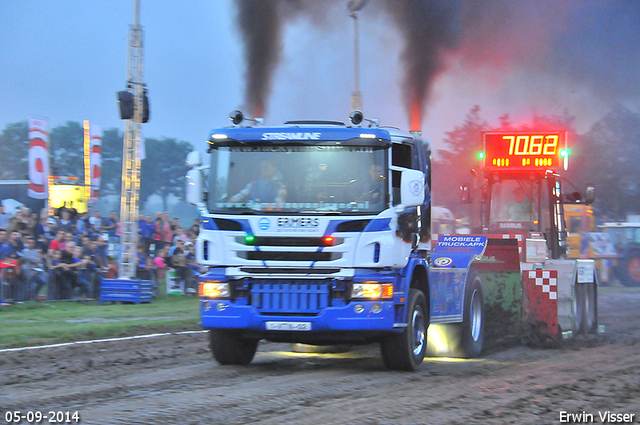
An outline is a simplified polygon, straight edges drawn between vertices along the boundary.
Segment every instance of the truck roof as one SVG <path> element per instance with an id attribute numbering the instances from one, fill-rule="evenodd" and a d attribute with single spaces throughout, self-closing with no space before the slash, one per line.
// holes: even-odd
<path id="1" fill-rule="evenodd" d="M 389 130 L 380 128 L 347 127 L 339 124 L 314 122 L 309 124 L 294 123 L 281 126 L 230 127 L 211 130 L 211 142 L 222 146 L 226 142 L 283 141 L 311 142 L 324 141 L 344 141 L 360 139 L 364 142 L 374 140 L 390 142 L 391 138 Z"/>

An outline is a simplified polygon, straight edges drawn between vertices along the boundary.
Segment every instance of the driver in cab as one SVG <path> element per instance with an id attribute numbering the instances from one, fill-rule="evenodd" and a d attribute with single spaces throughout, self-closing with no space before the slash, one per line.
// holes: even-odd
<path id="1" fill-rule="evenodd" d="M 532 220 L 534 203 L 527 198 L 524 189 L 521 187 L 519 187 L 514 190 L 514 200 L 509 203 L 507 210 L 507 216 L 510 221 L 528 221 Z"/>
<path id="2" fill-rule="evenodd" d="M 285 186 L 282 182 L 282 175 L 270 161 L 265 160 L 260 163 L 259 171 L 261 175 L 255 180 L 249 183 L 246 187 L 236 194 L 229 198 L 228 202 L 240 202 L 251 201 L 257 203 L 281 203 L 285 202 L 287 191 Z"/>

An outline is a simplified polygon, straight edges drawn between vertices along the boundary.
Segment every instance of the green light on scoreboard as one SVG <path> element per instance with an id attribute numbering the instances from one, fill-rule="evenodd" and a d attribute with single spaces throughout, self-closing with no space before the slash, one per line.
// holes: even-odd
<path id="1" fill-rule="evenodd" d="M 481 151 L 477 153 L 477 159 L 479 160 L 483 160 L 485 157 L 485 153 Z"/>
<path id="2" fill-rule="evenodd" d="M 244 239 L 245 239 L 245 242 L 250 244 L 251 243 L 254 241 L 255 237 L 252 235 L 246 235 Z"/>
<path id="3" fill-rule="evenodd" d="M 568 149 L 561 149 L 559 153 L 562 158 L 566 158 L 568 157 L 570 152 L 569 151 Z"/>

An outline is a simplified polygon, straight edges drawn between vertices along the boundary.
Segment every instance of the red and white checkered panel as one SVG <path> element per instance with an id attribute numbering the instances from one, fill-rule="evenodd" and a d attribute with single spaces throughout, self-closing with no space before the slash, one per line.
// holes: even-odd
<path id="1" fill-rule="evenodd" d="M 552 338 L 558 338 L 558 283 L 557 278 L 558 272 L 555 270 L 523 270 L 524 319 L 530 323 L 545 324 L 536 329 L 541 332 Z"/>
<path id="2" fill-rule="evenodd" d="M 543 293 L 548 294 L 549 299 L 557 300 L 557 271 L 545 270 L 531 270 L 527 271 L 530 279 L 535 279 L 535 285 L 541 288 Z M 551 276 L 553 272 L 554 277 Z"/>

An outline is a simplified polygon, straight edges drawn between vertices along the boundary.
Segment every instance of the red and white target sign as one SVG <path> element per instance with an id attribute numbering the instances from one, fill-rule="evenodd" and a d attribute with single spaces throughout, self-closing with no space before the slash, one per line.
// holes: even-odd
<path id="1" fill-rule="evenodd" d="M 448 257 L 441 257 L 435 260 L 434 261 L 434 265 L 438 267 L 445 267 L 449 266 L 452 262 L 452 259 Z"/>
<path id="2" fill-rule="evenodd" d="M 49 155 L 48 150 L 49 140 L 48 119 L 30 115 L 28 118 L 28 126 L 29 148 L 28 156 L 29 176 L 30 181 L 27 192 L 29 197 L 37 199 L 46 199 L 48 195 Z"/>
<path id="3" fill-rule="evenodd" d="M 101 163 L 102 151 L 102 130 L 100 125 L 92 125 L 90 128 L 90 159 L 91 191 L 91 198 L 93 199 L 98 198 L 102 171 Z"/>

